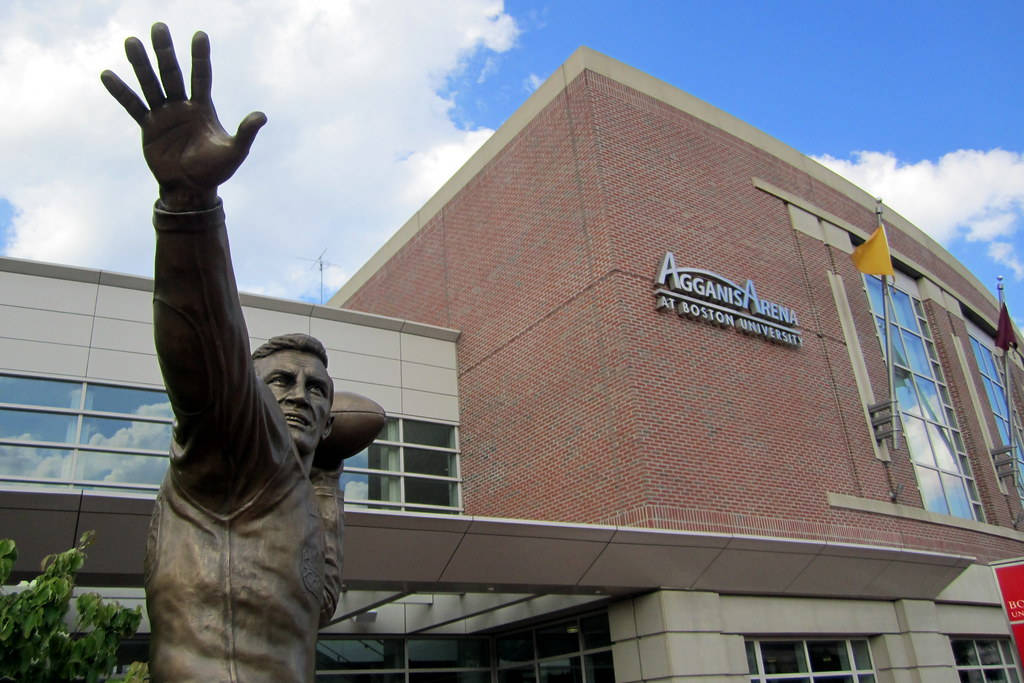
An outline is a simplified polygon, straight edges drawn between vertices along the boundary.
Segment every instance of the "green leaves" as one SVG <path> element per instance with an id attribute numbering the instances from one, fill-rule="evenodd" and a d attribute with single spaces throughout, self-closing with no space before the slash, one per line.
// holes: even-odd
<path id="1" fill-rule="evenodd" d="M 86 560 L 85 549 L 92 543 L 93 532 L 86 532 L 76 547 L 43 559 L 41 574 L 30 582 L 23 581 L 12 589 L 0 590 L 0 680 L 29 681 L 40 683 L 64 681 L 104 681 L 117 664 L 116 655 L 120 641 L 134 634 L 141 620 L 141 608 L 127 609 L 116 603 L 105 603 L 99 595 L 90 593 L 80 595 L 75 602 L 77 621 L 73 632 L 69 632 L 67 623 L 75 576 Z M 5 582 L 9 578 L 17 553 L 14 541 L 0 538 L 0 578 Z M 145 665 L 138 665 L 126 680 L 145 681 Z"/>

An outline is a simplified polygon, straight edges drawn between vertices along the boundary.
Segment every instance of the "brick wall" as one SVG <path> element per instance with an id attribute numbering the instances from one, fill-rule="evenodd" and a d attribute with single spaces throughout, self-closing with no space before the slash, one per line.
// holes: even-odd
<path id="1" fill-rule="evenodd" d="M 987 559 L 1024 554 L 1024 545 L 996 536 L 829 506 L 828 492 L 889 502 L 890 491 L 903 484 L 900 504 L 922 507 L 905 447 L 886 464 L 874 456 L 827 272 L 836 272 L 844 282 L 875 393 L 883 398 L 887 377 L 861 279 L 846 254 L 793 229 L 785 202 L 754 187 L 752 177 L 766 180 L 868 231 L 874 227 L 874 213 L 775 157 L 708 124 L 603 76 L 585 70 L 348 301 L 346 307 L 460 329 L 459 364 L 465 506 L 467 514 L 845 540 L 961 552 Z M 753 278 L 760 296 L 796 309 L 803 329 L 803 347 L 791 348 L 655 310 L 653 280 L 666 250 L 674 252 L 678 266 L 707 269 L 741 284 Z M 947 265 L 902 234 L 893 234 L 893 244 L 970 298 L 969 303 L 994 318 L 995 312 Z M 990 467 L 974 467 L 990 521 L 1008 526 L 1014 509 L 999 492 Z M 967 380 L 946 370 L 960 412 L 972 410 L 953 383 Z M 933 319 L 935 335 L 964 334 L 950 321 Z M 965 437 L 976 418 L 964 415 Z"/>

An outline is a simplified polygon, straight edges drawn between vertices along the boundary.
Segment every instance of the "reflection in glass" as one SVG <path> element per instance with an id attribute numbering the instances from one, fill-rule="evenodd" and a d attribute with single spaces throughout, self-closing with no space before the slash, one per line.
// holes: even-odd
<path id="1" fill-rule="evenodd" d="M 529 666 L 519 667 L 508 669 L 502 669 L 498 671 L 498 683 L 535 683 L 536 679 L 535 668 L 531 665 Z"/>
<path id="2" fill-rule="evenodd" d="M 959 476 L 943 473 L 941 475 L 943 486 L 952 514 L 963 517 L 971 517 L 971 508 L 964 488 L 963 481 Z"/>
<path id="3" fill-rule="evenodd" d="M 0 438 L 25 441 L 60 442 L 73 442 L 77 426 L 77 416 L 61 414 L 0 409 Z"/>
<path id="4" fill-rule="evenodd" d="M 883 311 L 882 289 L 880 280 L 874 277 L 865 278 L 872 310 L 879 313 Z"/>
<path id="5" fill-rule="evenodd" d="M 382 669 L 405 668 L 403 640 L 399 638 L 379 639 L 336 639 L 323 638 L 318 640 L 316 648 L 316 669 Z"/>
<path id="6" fill-rule="evenodd" d="M 453 426 L 412 420 L 404 420 L 404 442 L 446 448 L 455 448 L 455 443 L 454 435 L 455 431 Z"/>
<path id="7" fill-rule="evenodd" d="M 378 440 L 392 441 L 396 442 L 400 441 L 399 432 L 399 420 L 396 418 L 388 418 L 384 427 L 378 435 Z"/>
<path id="8" fill-rule="evenodd" d="M 808 671 L 803 644 L 799 641 L 764 641 L 760 643 L 764 673 L 800 673 Z"/>
<path id="9" fill-rule="evenodd" d="M 815 672 L 824 671 L 846 671 L 851 669 L 849 658 L 845 641 L 807 641 L 807 647 L 811 664 L 811 670 Z"/>
<path id="10" fill-rule="evenodd" d="M 28 446 L 0 445 L 0 475 L 33 478 L 43 478 L 66 479 L 71 475 L 72 451 L 68 449 L 59 449 L 39 448 Z"/>
<path id="11" fill-rule="evenodd" d="M 893 356 L 896 364 L 908 367 L 907 354 L 904 348 L 898 329 L 895 325 L 890 325 L 890 329 L 892 334 L 892 340 Z"/>
<path id="12" fill-rule="evenodd" d="M 997 640 L 977 640 L 976 643 L 978 649 L 981 665 L 994 665 L 1002 663 Z"/>
<path id="13" fill-rule="evenodd" d="M 872 669 L 872 662 L 867 641 L 863 640 L 855 640 L 851 642 L 854 655 L 855 668 L 858 670 L 868 670 Z"/>
<path id="14" fill-rule="evenodd" d="M 318 673 L 316 676 L 317 683 L 405 683 L 405 674 L 401 672 L 397 672 L 389 673 L 381 672 L 379 673 Z"/>
<path id="15" fill-rule="evenodd" d="M 406 447 L 405 452 L 405 469 L 409 472 L 439 476 L 455 476 L 455 455 L 451 453 L 410 448 Z"/>
<path id="16" fill-rule="evenodd" d="M 934 382 L 919 376 L 916 379 L 917 386 L 920 392 L 925 413 L 928 418 L 941 423 L 944 417 L 938 393 Z"/>
<path id="17" fill-rule="evenodd" d="M 959 473 L 959 467 L 956 461 L 954 454 L 952 442 L 947 429 L 938 427 L 936 425 L 929 423 L 927 429 L 936 461 L 939 467 L 948 471 Z"/>
<path id="18" fill-rule="evenodd" d="M 939 473 L 934 470 L 917 466 L 916 469 L 920 490 L 925 504 L 926 509 L 946 514 L 950 513 L 946 502 L 943 493 Z"/>
<path id="19" fill-rule="evenodd" d="M 401 501 L 400 478 L 396 476 L 389 476 L 374 474 L 354 472 L 344 472 L 341 478 L 340 485 L 347 501 L 372 500 L 396 502 Z"/>
<path id="20" fill-rule="evenodd" d="M 482 639 L 412 639 L 408 640 L 409 664 L 410 668 L 465 668 L 488 667 L 490 663 L 490 654 L 489 641 Z"/>
<path id="21" fill-rule="evenodd" d="M 917 418 L 905 415 L 903 419 L 904 431 L 911 457 L 915 462 L 931 466 L 934 466 L 934 461 L 928 440 L 924 421 Z"/>
<path id="22" fill-rule="evenodd" d="M 930 362 L 926 354 L 923 343 L 920 337 L 910 332 L 904 330 L 902 334 L 903 344 L 911 367 L 915 372 L 928 376 L 930 373 Z"/>
<path id="23" fill-rule="evenodd" d="M 0 375 L 0 403 L 19 404 L 33 406 L 67 408 L 76 409 L 80 407 L 82 382 L 73 382 L 35 378 Z"/>
<path id="24" fill-rule="evenodd" d="M 899 406 L 903 411 L 916 415 L 921 415 L 917 394 L 914 388 L 910 373 L 899 366 L 893 368 L 893 377 L 895 385 L 896 396 Z"/>
<path id="25" fill-rule="evenodd" d="M 917 329 L 917 319 L 914 313 L 910 298 L 907 294 L 899 290 L 890 287 L 890 292 L 892 296 L 893 308 L 894 313 L 897 320 L 901 326 L 911 329 Z"/>
<path id="26" fill-rule="evenodd" d="M 577 622 L 572 620 L 543 627 L 537 630 L 537 637 L 538 657 L 543 658 L 578 651 L 580 647 Z"/>
<path id="27" fill-rule="evenodd" d="M 749 641 L 745 641 L 745 647 L 748 666 L 748 674 L 755 675 L 759 672 L 757 664 L 756 653 L 756 646 L 754 642 L 747 640 Z"/>
<path id="28" fill-rule="evenodd" d="M 611 645 L 610 632 L 608 619 L 606 613 L 602 613 L 590 617 L 586 617 L 580 620 L 581 630 L 584 643 L 583 647 L 588 650 Z"/>
<path id="29" fill-rule="evenodd" d="M 582 674 L 580 662 L 580 658 L 577 656 L 571 658 L 541 661 L 539 664 L 540 683 L 582 683 Z"/>
<path id="30" fill-rule="evenodd" d="M 490 683 L 490 671 L 459 671 L 451 672 L 447 671 L 437 672 L 431 672 L 418 671 L 409 673 L 409 683 Z"/>
<path id="31" fill-rule="evenodd" d="M 156 422 L 144 422 L 106 418 L 88 417 L 84 417 L 79 442 L 96 447 L 140 450 L 168 451 L 171 440 L 171 424 Z"/>
<path id="32" fill-rule="evenodd" d="M 615 683 L 614 670 L 611 650 L 584 656 L 584 661 L 587 683 Z"/>
<path id="33" fill-rule="evenodd" d="M 456 487 L 454 482 L 407 477 L 405 483 L 406 503 L 417 504 L 448 506 L 456 506 Z"/>
<path id="34" fill-rule="evenodd" d="M 93 481 L 111 483 L 123 483 L 159 485 L 162 481 L 169 463 L 169 458 L 162 456 L 152 456 L 86 451 L 79 451 L 74 474 L 76 480 Z"/>
<path id="35" fill-rule="evenodd" d="M 361 468 L 376 469 L 388 471 L 400 471 L 400 448 L 396 446 L 391 446 L 374 443 L 346 461 L 346 468 Z"/>
<path id="36" fill-rule="evenodd" d="M 156 417 L 169 419 L 173 418 L 169 400 L 163 391 L 89 384 L 87 388 L 85 405 L 85 409 L 106 412 L 112 412 L 136 415 L 142 417 Z"/>
<path id="37" fill-rule="evenodd" d="M 531 632 L 527 631 L 499 638 L 495 641 L 499 666 L 523 662 L 532 661 L 533 657 L 533 641 Z"/>

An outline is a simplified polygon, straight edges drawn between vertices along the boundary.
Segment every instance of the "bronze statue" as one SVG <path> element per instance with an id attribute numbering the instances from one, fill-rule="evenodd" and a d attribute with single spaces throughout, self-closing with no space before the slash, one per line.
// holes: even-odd
<path id="1" fill-rule="evenodd" d="M 160 75 L 158 79 L 139 39 L 126 39 L 126 53 L 140 84 L 145 103 L 115 73 L 104 71 L 100 80 L 141 127 L 144 157 L 160 186 L 153 217 L 157 237 L 154 284 L 154 329 L 159 362 L 176 418 L 168 472 L 156 501 L 148 539 L 144 573 L 148 611 L 152 627 L 150 668 L 154 681 L 274 681 L 313 681 L 316 630 L 332 616 L 340 590 L 342 523 L 338 482 L 342 459 L 368 444 L 383 424 L 383 412 L 371 402 L 370 421 L 343 435 L 331 435 L 334 392 L 323 345 L 304 333 L 275 337 L 249 356 L 247 332 L 237 294 L 218 186 L 229 179 L 241 164 L 266 117 L 258 111 L 247 115 L 233 137 L 220 125 L 211 98 L 210 44 L 206 34 L 197 31 L 192 41 L 191 99 L 187 96 L 168 28 L 159 22 L 151 30 Z M 330 435 L 332 447 L 320 447 Z"/>

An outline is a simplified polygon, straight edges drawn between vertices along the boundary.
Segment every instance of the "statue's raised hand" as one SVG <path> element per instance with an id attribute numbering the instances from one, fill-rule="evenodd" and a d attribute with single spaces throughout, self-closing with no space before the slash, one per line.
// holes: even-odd
<path id="1" fill-rule="evenodd" d="M 125 41 L 126 53 L 140 84 L 146 103 L 114 73 L 108 70 L 100 74 L 103 85 L 141 126 L 144 157 L 159 184 L 161 204 L 173 211 L 202 210 L 216 205 L 218 186 L 230 178 L 246 157 L 259 129 L 267 122 L 262 112 L 252 112 L 241 122 L 235 136 L 228 135 L 219 121 L 211 99 L 212 74 L 209 39 L 205 33 L 197 31 L 192 40 L 192 97 L 187 99 L 184 83 L 167 26 L 158 22 L 152 26 L 152 41 L 160 73 L 160 80 L 155 74 L 142 42 L 133 36 Z"/>

